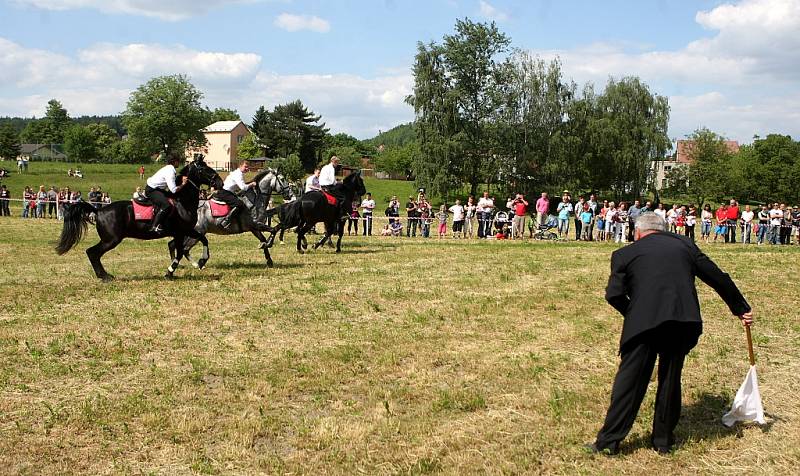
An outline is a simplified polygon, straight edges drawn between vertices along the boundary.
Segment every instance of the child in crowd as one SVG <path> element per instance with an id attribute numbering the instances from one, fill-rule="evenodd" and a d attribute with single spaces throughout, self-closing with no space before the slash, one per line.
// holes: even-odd
<path id="1" fill-rule="evenodd" d="M 580 219 L 582 223 L 582 228 L 581 239 L 584 241 L 589 241 L 590 237 L 590 227 L 593 216 L 592 212 L 587 201 L 587 203 L 584 203 L 583 209 L 580 214 Z"/>
<path id="2" fill-rule="evenodd" d="M 438 238 L 441 239 L 446 237 L 447 229 L 447 223 L 448 213 L 446 205 L 442 204 L 439 211 L 436 215 L 439 223 L 438 228 Z"/>

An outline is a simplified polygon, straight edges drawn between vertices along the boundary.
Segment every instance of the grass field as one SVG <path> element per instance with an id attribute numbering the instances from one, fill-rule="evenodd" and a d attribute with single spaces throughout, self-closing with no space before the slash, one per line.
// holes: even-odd
<path id="1" fill-rule="evenodd" d="M 797 318 L 799 249 L 707 245 L 706 252 L 733 276 L 755 309 L 754 335 L 762 395 L 771 423 L 766 427 L 741 426 L 729 431 L 718 423 L 748 369 L 744 332 L 710 288 L 700 285 L 706 333 L 688 359 L 684 375 L 684 412 L 677 431 L 679 446 L 673 455 L 660 457 L 647 447 L 654 395 L 652 387 L 620 457 L 592 457 L 581 452 L 581 444 L 592 440 L 602 421 L 616 364 L 621 318 L 602 300 L 612 245 L 560 243 L 466 242 L 345 237 L 341 255 L 325 250 L 298 256 L 289 245 L 272 248 L 277 267 L 268 270 L 252 236 L 211 237 L 212 258 L 206 271 L 182 267 L 173 283 L 160 279 L 168 263 L 165 242 L 126 242 L 105 257 L 106 268 L 119 279 L 109 285 L 96 281 L 83 251 L 97 240 L 94 231 L 71 253 L 57 258 L 50 245 L 60 231 L 58 222 L 0 219 L 0 474 L 207 474 L 302 473 L 315 474 L 538 473 L 587 474 L 796 474 L 800 458 L 798 355 L 800 324 Z"/>

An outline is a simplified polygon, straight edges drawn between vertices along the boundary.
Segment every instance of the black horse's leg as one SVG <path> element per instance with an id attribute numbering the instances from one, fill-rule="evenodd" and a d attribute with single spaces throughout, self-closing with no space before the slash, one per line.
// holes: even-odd
<path id="1" fill-rule="evenodd" d="M 185 236 L 179 235 L 175 235 L 174 238 L 175 242 L 182 244 L 179 246 L 176 245 L 176 256 L 172 260 L 170 266 L 168 267 L 164 277 L 168 279 L 173 279 L 175 271 L 178 267 L 180 260 L 183 259 L 184 253 L 184 249 L 183 245 Z"/>
<path id="2" fill-rule="evenodd" d="M 176 251 L 175 248 L 175 240 L 173 239 L 168 242 L 168 247 L 170 255 L 170 260 L 174 259 Z"/>
<path id="3" fill-rule="evenodd" d="M 322 246 L 330 238 L 331 234 L 331 229 L 326 223 L 325 228 L 325 232 L 323 236 L 314 246 L 315 250 Z"/>
<path id="4" fill-rule="evenodd" d="M 269 252 L 269 248 L 268 243 L 266 238 L 260 231 L 256 230 L 251 230 L 252 233 L 259 239 L 261 243 L 260 247 L 263 249 L 265 258 L 267 263 L 267 266 L 271 268 L 275 265 L 274 264 Z"/>
<path id="5" fill-rule="evenodd" d="M 341 243 L 344 232 L 344 222 L 340 222 L 339 225 L 338 235 L 338 239 L 336 245 L 336 253 L 340 253 L 341 251 Z"/>
<path id="6" fill-rule="evenodd" d="M 302 254 L 307 246 L 307 242 L 305 238 L 305 234 L 314 226 L 312 225 L 303 224 L 303 225 L 298 226 L 297 231 L 297 243 L 296 247 L 298 252 Z M 301 243 L 305 243 L 305 247 L 304 245 L 301 249 Z"/>
<path id="7" fill-rule="evenodd" d="M 190 261 L 195 268 L 202 269 L 201 262 L 206 255 L 205 250 L 201 258 L 197 263 L 193 262 L 190 255 L 190 251 L 196 244 L 199 240 L 196 238 L 190 237 L 186 237 L 184 241 L 184 257 L 189 261 Z M 205 261 L 202 262 L 204 266 Z"/>
<path id="8" fill-rule="evenodd" d="M 101 262 L 101 257 L 106 253 L 117 246 L 123 239 L 115 237 L 112 241 L 102 241 L 86 250 L 86 253 L 91 263 L 96 276 L 104 281 L 110 281 L 114 279 L 114 276 L 108 273 L 104 268 Z"/>
<path id="9" fill-rule="evenodd" d="M 194 232 L 197 236 L 190 236 L 186 238 L 186 243 L 188 243 L 185 248 L 185 254 L 188 259 L 189 255 L 189 251 L 199 240 L 203 246 L 203 251 L 201 257 L 196 264 L 195 267 L 199 269 L 204 269 L 206 264 L 210 258 L 210 254 L 209 243 L 205 235 Z"/>

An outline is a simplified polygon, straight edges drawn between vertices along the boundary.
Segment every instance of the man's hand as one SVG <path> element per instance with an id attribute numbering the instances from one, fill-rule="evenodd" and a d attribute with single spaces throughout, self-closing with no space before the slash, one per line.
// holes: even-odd
<path id="1" fill-rule="evenodd" d="M 182 185 L 185 185 L 189 180 L 188 176 L 183 176 L 182 179 Z"/>
<path id="2" fill-rule="evenodd" d="M 744 326 L 748 327 L 752 325 L 753 321 L 753 315 L 752 311 L 751 311 L 738 316 Z"/>

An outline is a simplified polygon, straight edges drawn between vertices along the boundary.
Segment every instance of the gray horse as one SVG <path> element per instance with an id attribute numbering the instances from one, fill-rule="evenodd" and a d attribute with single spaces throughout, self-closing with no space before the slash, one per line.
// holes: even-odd
<path id="1" fill-rule="evenodd" d="M 294 196 L 291 186 L 281 173 L 272 169 L 265 169 L 257 174 L 253 180 L 257 183 L 257 187 L 249 189 L 244 195 L 240 197 L 248 208 L 237 215 L 227 228 L 223 228 L 220 224 L 224 217 L 213 217 L 210 205 L 207 200 L 200 202 L 197 213 L 198 219 L 194 230 L 203 235 L 209 233 L 223 235 L 229 235 L 250 232 L 260 240 L 259 248 L 263 250 L 267 266 L 272 268 L 273 262 L 270 255 L 267 238 L 261 233 L 265 231 L 273 232 L 273 228 L 265 223 L 268 217 L 267 212 L 267 206 L 272 193 L 280 193 L 286 201 L 293 200 Z M 196 262 L 191 261 L 189 250 L 196 244 L 197 240 L 188 238 L 184 241 L 185 256 L 196 268 L 203 269 L 209 257 L 204 256 Z M 173 240 L 168 243 L 171 256 L 175 251 L 175 244 Z"/>

